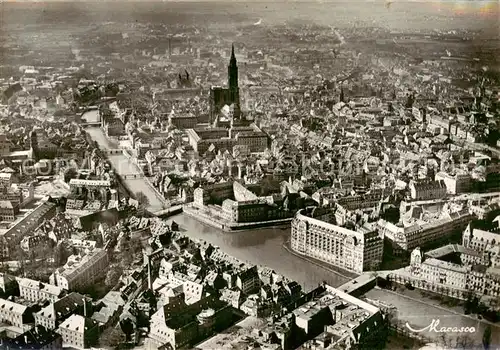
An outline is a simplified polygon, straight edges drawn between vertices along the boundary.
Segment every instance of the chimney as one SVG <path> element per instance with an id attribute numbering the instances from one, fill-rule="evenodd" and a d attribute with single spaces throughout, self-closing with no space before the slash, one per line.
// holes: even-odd
<path id="1" fill-rule="evenodd" d="M 151 267 L 151 258 L 148 254 L 148 262 L 147 260 L 148 266 L 148 289 L 151 290 L 152 290 L 152 284 Z"/>
<path id="2" fill-rule="evenodd" d="M 87 317 L 86 302 L 85 298 L 81 299 L 83 300 L 84 312 L 84 317 Z"/>

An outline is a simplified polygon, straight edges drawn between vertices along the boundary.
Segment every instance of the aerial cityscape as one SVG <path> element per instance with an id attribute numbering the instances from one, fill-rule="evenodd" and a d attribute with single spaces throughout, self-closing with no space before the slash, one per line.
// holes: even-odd
<path id="1" fill-rule="evenodd" d="M 191 349 L 202 350 L 229 349 L 437 349 L 500 349 L 500 2 L 447 0 L 313 1 L 22 1 L 2 1 L 0 10 L 0 349 Z"/>

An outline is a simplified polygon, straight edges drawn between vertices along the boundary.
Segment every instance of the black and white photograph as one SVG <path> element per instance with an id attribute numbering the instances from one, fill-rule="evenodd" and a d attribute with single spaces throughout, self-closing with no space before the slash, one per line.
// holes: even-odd
<path id="1" fill-rule="evenodd" d="M 0 350 L 403 350 L 500 350 L 500 0 L 0 0 Z"/>

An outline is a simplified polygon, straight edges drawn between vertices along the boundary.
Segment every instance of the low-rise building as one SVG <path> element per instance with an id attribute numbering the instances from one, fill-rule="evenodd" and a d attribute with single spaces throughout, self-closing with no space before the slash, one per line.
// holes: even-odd
<path id="1" fill-rule="evenodd" d="M 451 175 L 445 172 L 438 172 L 435 176 L 435 181 L 443 181 L 447 189 L 447 193 L 455 195 L 458 194 L 465 193 L 470 191 L 472 185 L 471 176 L 467 174 L 459 174 Z"/>
<path id="2" fill-rule="evenodd" d="M 86 313 L 87 301 L 83 295 L 76 293 L 70 293 L 70 294 L 54 302 L 52 302 L 38 312 L 34 314 L 35 324 L 38 326 L 42 326 L 47 329 L 55 330 L 63 321 L 73 314 L 78 312 L 84 314 Z"/>
<path id="3" fill-rule="evenodd" d="M 28 330 L 31 326 L 30 324 L 33 320 L 32 310 L 28 307 L 5 299 L 0 299 L 0 322 L 7 323 L 19 329 L 23 332 Z"/>
<path id="4" fill-rule="evenodd" d="M 35 326 L 34 328 L 12 339 L 6 339 L 3 341 L 2 348 L 8 350 L 24 350 L 28 349 L 47 350 L 59 350 L 63 348 L 62 343 L 62 337 L 52 330 L 47 330 L 46 328 L 39 326 Z"/>
<path id="5" fill-rule="evenodd" d="M 49 301 L 52 303 L 59 299 L 63 293 L 63 289 L 60 287 L 45 283 L 39 281 L 26 278 L 17 278 L 18 283 L 19 287 L 20 296 L 25 299 L 34 302 L 44 301 Z"/>
<path id="6" fill-rule="evenodd" d="M 436 199 L 445 197 L 447 192 L 447 188 L 443 180 L 435 181 L 418 181 L 412 180 L 409 184 L 410 195 L 413 200 L 425 200 Z"/>
<path id="7" fill-rule="evenodd" d="M 80 349 L 84 349 L 89 348 L 97 343 L 99 331 L 99 327 L 98 323 L 91 319 L 80 315 L 72 315 L 60 325 L 57 331 L 62 337 L 63 347 L 66 347 Z"/>
<path id="8" fill-rule="evenodd" d="M 8 201 L 10 200 L 0 200 L 0 220 L 3 221 L 9 221 L 11 222 L 15 220 L 16 215 L 20 214 L 19 213 L 19 203 Z"/>

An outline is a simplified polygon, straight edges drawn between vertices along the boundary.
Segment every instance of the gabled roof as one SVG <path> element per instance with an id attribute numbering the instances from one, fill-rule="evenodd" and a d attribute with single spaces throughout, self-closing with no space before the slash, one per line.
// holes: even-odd
<path id="1" fill-rule="evenodd" d="M 77 308 L 83 305 L 85 298 L 83 295 L 76 293 L 72 293 L 50 304 L 35 314 L 38 316 L 48 318 L 61 321 L 68 317 L 70 315 L 74 313 Z"/>
<path id="2" fill-rule="evenodd" d="M 89 330 L 93 328 L 97 325 L 96 321 L 79 315 L 73 314 L 59 326 L 59 329 L 64 329 L 69 330 L 80 333 L 84 333 Z"/>

